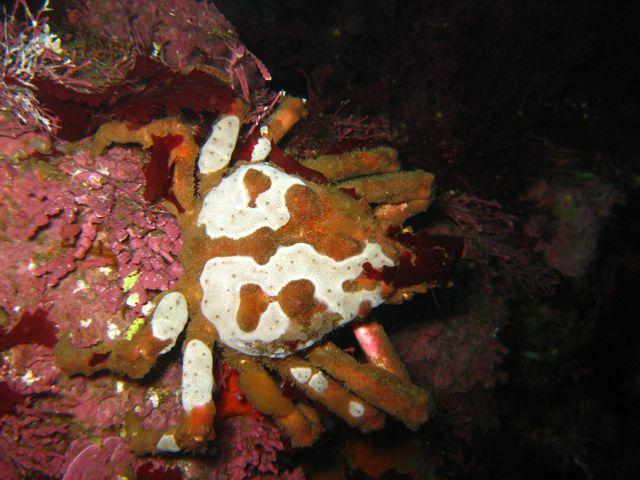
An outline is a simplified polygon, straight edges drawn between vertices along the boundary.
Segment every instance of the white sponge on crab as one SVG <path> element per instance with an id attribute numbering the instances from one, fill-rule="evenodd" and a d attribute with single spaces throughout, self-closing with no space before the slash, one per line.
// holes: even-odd
<path id="1" fill-rule="evenodd" d="M 193 408 L 205 405 L 212 401 L 212 393 L 214 388 L 213 365 L 213 360 L 210 348 L 202 341 L 197 339 L 193 339 L 188 342 L 183 354 L 182 381 L 182 404 L 185 411 L 190 412 Z"/>
<path id="2" fill-rule="evenodd" d="M 220 115 L 213 126 L 213 130 L 210 136 L 202 147 L 198 163 L 198 167 L 201 173 L 205 174 L 216 172 L 227 166 L 234 151 L 240 128 L 240 120 L 238 116 L 231 114 L 227 115 Z"/>

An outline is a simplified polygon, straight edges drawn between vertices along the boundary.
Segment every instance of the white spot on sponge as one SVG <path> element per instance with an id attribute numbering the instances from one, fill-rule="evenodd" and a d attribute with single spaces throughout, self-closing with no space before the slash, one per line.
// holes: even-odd
<path id="1" fill-rule="evenodd" d="M 268 138 L 260 137 L 254 145 L 251 156 L 251 162 L 257 162 L 262 161 L 267 158 L 271 150 L 271 142 Z"/>
<path id="2" fill-rule="evenodd" d="M 217 188 L 211 190 L 204 200 L 203 206 L 198 218 L 198 225 L 204 225 L 207 233 L 211 238 L 226 237 L 233 239 L 241 238 L 249 235 L 263 227 L 267 227 L 276 230 L 288 223 L 290 215 L 285 202 L 285 195 L 290 187 L 297 184 L 304 185 L 302 181 L 275 168 L 264 164 L 251 164 L 240 167 L 222 181 Z M 270 188 L 258 196 L 255 201 L 255 208 L 246 208 L 251 200 L 249 193 L 244 183 L 244 177 L 249 169 L 257 170 L 270 178 L 271 182 Z"/>
<path id="3" fill-rule="evenodd" d="M 297 382 L 301 384 L 305 384 L 310 379 L 312 372 L 311 368 L 307 367 L 294 367 L 290 369 L 290 371 L 292 376 Z"/>
<path id="4" fill-rule="evenodd" d="M 201 173 L 212 173 L 222 169 L 228 164 L 234 151 L 239 132 L 240 124 L 239 118 L 235 115 L 221 115 L 214 124 L 212 133 L 203 146 L 201 150 L 198 162 L 198 167 Z"/>
<path id="5" fill-rule="evenodd" d="M 156 338 L 162 341 L 170 340 L 170 344 L 165 347 L 160 353 L 162 354 L 167 352 L 173 348 L 178 337 L 184 328 L 188 318 L 188 311 L 186 298 L 179 292 L 171 292 L 163 297 L 160 301 L 153 314 L 151 321 L 152 334 Z"/>
<path id="6" fill-rule="evenodd" d="M 159 451 L 168 452 L 179 452 L 180 449 L 175 440 L 174 435 L 168 434 L 164 434 L 157 443 L 156 447 Z"/>
<path id="7" fill-rule="evenodd" d="M 355 418 L 359 418 L 360 417 L 364 414 L 365 410 L 364 406 L 362 403 L 355 401 L 350 401 L 348 406 L 350 415 Z"/>
<path id="8" fill-rule="evenodd" d="M 270 303 L 253 331 L 247 333 L 237 324 L 236 317 L 240 302 L 240 289 L 245 284 L 257 284 L 268 296 L 275 297 L 284 286 L 293 280 L 306 279 L 312 282 L 315 288 L 315 298 L 326 305 L 328 312 L 339 314 L 342 318 L 341 325 L 357 317 L 362 302 L 369 302 L 372 308 L 383 302 L 379 289 L 345 292 L 342 286 L 345 281 L 355 279 L 361 274 L 363 264 L 368 261 L 375 268 L 393 264 L 377 243 L 368 243 L 360 254 L 340 261 L 321 254 L 307 243 L 299 243 L 288 246 L 281 246 L 265 265 L 260 265 L 250 257 L 235 256 L 212 258 L 205 265 L 200 280 L 203 291 L 202 312 L 216 328 L 223 343 L 235 349 L 251 355 L 262 355 L 266 353 L 253 342 L 265 344 L 276 341 L 282 337 L 290 326 L 290 320 L 277 301 Z M 319 334 L 295 348 L 305 348 L 321 338 Z M 292 352 L 274 350 L 269 356 L 282 358 Z"/>
<path id="9" fill-rule="evenodd" d="M 328 379 L 320 372 L 316 372 L 311 378 L 309 382 L 309 386 L 318 394 L 323 394 L 327 390 L 328 386 Z"/>
<path id="10" fill-rule="evenodd" d="M 197 339 L 192 339 L 187 345 L 183 355 L 182 378 L 182 404 L 183 408 L 186 412 L 190 412 L 193 408 L 205 405 L 212 401 L 212 394 L 214 386 L 213 367 L 213 362 L 211 350 L 205 343 Z"/>

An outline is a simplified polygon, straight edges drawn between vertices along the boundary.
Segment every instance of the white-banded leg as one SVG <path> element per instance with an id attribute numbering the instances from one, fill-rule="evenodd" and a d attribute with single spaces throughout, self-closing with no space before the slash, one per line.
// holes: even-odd
<path id="1" fill-rule="evenodd" d="M 308 355 L 311 363 L 325 371 L 334 378 L 344 383 L 345 387 L 374 406 L 401 420 L 409 428 L 416 429 L 427 420 L 430 397 L 426 391 L 412 383 L 400 380 L 398 376 L 371 364 L 362 364 L 330 342 L 326 342 L 311 349 Z"/>
<path id="2" fill-rule="evenodd" d="M 212 132 L 201 148 L 197 163 L 198 170 L 200 178 L 199 187 L 199 192 L 202 198 L 213 188 L 219 183 L 232 157 L 237 141 L 241 124 L 241 119 L 239 115 L 235 113 L 225 113 L 218 116 L 215 121 L 212 128 Z"/>
<path id="3" fill-rule="evenodd" d="M 182 363 L 182 384 L 181 397 L 182 411 L 177 426 L 168 429 L 151 431 L 143 429 L 141 424 L 134 414 L 128 414 L 126 429 L 131 449 L 138 454 L 160 452 L 174 452 L 197 449 L 213 436 L 213 422 L 215 415 L 215 405 L 213 399 L 213 393 L 215 386 L 212 349 L 215 341 L 215 331 L 207 325 L 198 325 L 202 321 L 194 320 L 189 326 L 187 337 L 184 343 Z"/>
<path id="4" fill-rule="evenodd" d="M 232 107 L 229 112 L 220 114 L 213 124 L 212 132 L 201 149 L 197 164 L 200 175 L 200 195 L 203 197 L 219 183 L 236 149 L 236 145 L 243 116 L 246 112 L 242 105 L 238 104 Z M 256 162 L 264 161 L 269 155 L 273 144 L 277 144 L 282 138 L 296 123 L 308 114 L 301 99 L 293 97 L 285 97 L 280 103 L 276 109 L 248 139 L 239 148 L 239 156 L 241 160 Z"/>
<path id="5" fill-rule="evenodd" d="M 358 428 L 365 433 L 371 431 L 380 429 L 384 427 L 385 419 L 384 413 L 369 405 L 360 398 L 348 391 L 337 382 L 310 363 L 297 357 L 290 357 L 282 360 L 272 360 L 267 362 L 268 366 L 276 370 L 280 376 L 288 379 L 309 398 L 322 404 L 329 410 L 347 422 L 350 426 Z"/>
<path id="6" fill-rule="evenodd" d="M 188 311 L 186 298 L 182 293 L 176 291 L 165 294 L 161 297 L 155 309 L 147 321 L 137 331 L 133 326 L 114 342 L 100 344 L 94 347 L 77 349 L 72 346 L 69 336 L 63 336 L 54 348 L 57 365 L 69 374 L 80 374 L 89 375 L 98 371 L 106 370 L 133 378 L 141 378 L 148 373 L 159 355 L 167 352 L 174 346 L 188 319 Z"/>

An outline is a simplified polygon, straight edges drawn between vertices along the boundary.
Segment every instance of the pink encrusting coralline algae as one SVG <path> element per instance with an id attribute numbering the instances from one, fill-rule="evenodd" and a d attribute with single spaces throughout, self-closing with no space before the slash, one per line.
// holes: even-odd
<path id="1" fill-rule="evenodd" d="M 152 382 L 145 385 L 107 377 L 93 381 L 82 378 L 68 379 L 56 366 L 50 347 L 55 341 L 55 332 L 50 341 L 36 340 L 47 345 L 33 345 L 33 340 L 18 337 L 20 320 L 25 314 L 45 316 L 62 330 L 71 332 L 74 343 L 86 346 L 121 336 L 132 320 L 140 316 L 146 302 L 158 292 L 168 288 L 181 276 L 182 268 L 176 258 L 183 244 L 176 220 L 161 207 L 148 207 L 142 197 L 144 155 L 117 146 L 95 160 L 86 152 L 65 154 L 61 159 L 50 158 L 49 163 L 35 161 L 13 164 L 5 160 L 0 161 L 0 282 L 0 336 L 11 341 L 1 341 L 0 381 L 7 392 L 15 392 L 17 404 L 0 413 L 0 451 L 8 453 L 0 458 L 1 478 L 28 478 L 31 474 L 60 479 L 71 460 L 64 455 L 71 443 L 118 434 L 125 413 L 135 407 L 138 414 L 149 427 L 165 426 L 177 420 L 178 407 L 179 365 L 170 365 L 158 379 L 161 389 Z"/>
<path id="2" fill-rule="evenodd" d="M 131 475 L 133 465 L 135 458 L 129 451 L 125 442 L 121 439 L 117 437 L 108 437 L 98 445 L 91 443 L 79 452 L 69 464 L 64 475 L 63 480 L 108 480 L 116 478 L 123 478 L 127 475 Z"/>
<path id="3" fill-rule="evenodd" d="M 462 393 L 471 391 L 476 385 L 484 388 L 493 386 L 496 382 L 495 365 L 500 363 L 507 352 L 506 348 L 497 340 L 496 335 L 504 318 L 504 308 L 500 305 L 488 305 L 478 304 L 470 312 L 442 321 L 425 322 L 397 333 L 393 338 L 393 342 L 415 381 L 421 385 L 428 386 L 432 392 L 439 394 Z"/>
<path id="4" fill-rule="evenodd" d="M 219 457 L 222 461 L 217 462 L 209 477 L 210 480 L 274 479 L 303 480 L 304 476 L 300 468 L 289 470 L 278 466 L 278 454 L 284 447 L 280 431 L 272 424 L 263 419 L 258 419 L 248 416 L 227 418 L 220 426 L 219 442 L 222 447 Z"/>
<path id="5" fill-rule="evenodd" d="M 126 0 L 115 2 L 106 2 L 98 0 L 87 0 L 75 4 L 68 12 L 67 19 L 71 25 L 113 42 L 132 46 L 140 52 L 151 52 L 173 69 L 205 64 L 219 70 L 238 93 L 248 101 L 254 87 L 271 78 L 266 66 L 243 45 L 234 29 L 212 2 L 199 2 L 195 0 L 159 0 L 152 2 L 141 0 Z"/>
<path id="6" fill-rule="evenodd" d="M 0 198 L 3 221 L 7 226 L 1 240 L 3 248 L 15 254 L 2 257 L 3 270 L 0 280 L 0 298 L 8 309 L 39 303 L 43 300 L 34 294 L 56 286 L 71 273 L 82 267 L 76 278 L 76 293 L 81 297 L 97 295 L 106 301 L 109 313 L 115 313 L 121 305 L 124 294 L 128 293 L 130 311 L 128 317 L 138 317 L 151 292 L 168 289 L 183 272 L 176 258 L 182 246 L 177 221 L 161 208 L 148 209 L 139 194 L 144 181 L 142 174 L 142 158 L 126 149 L 114 148 L 94 161 L 88 153 L 82 152 L 65 158 L 57 168 L 43 164 L 30 171 L 23 171 L 6 163 L 0 164 Z M 131 279 L 124 290 L 122 285 L 125 278 Z M 90 289 L 86 276 L 93 277 Z"/>
<path id="7" fill-rule="evenodd" d="M 425 321 L 398 332 L 391 338 L 415 383 L 429 389 L 440 407 L 446 412 L 452 436 L 459 438 L 470 444 L 474 428 L 487 428 L 486 422 L 493 417 L 476 414 L 488 408 L 493 387 L 506 379 L 506 374 L 496 368 L 506 357 L 508 350 L 498 339 L 501 325 L 505 324 L 509 311 L 501 300 L 475 295 L 468 304 L 468 311 L 443 319 Z"/>

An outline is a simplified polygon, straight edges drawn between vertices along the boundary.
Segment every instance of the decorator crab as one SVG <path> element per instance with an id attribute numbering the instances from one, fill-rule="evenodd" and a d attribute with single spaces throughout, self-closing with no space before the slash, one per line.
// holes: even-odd
<path id="1" fill-rule="evenodd" d="M 359 320 L 353 329 L 367 361 L 360 362 L 325 339 L 330 332 L 365 315 L 384 301 L 397 303 L 430 286 L 423 281 L 395 284 L 387 278 L 403 262 L 411 262 L 415 252 L 388 231 L 400 232 L 402 223 L 410 216 L 426 209 L 432 201 L 433 175 L 422 171 L 400 172 L 395 149 L 383 147 L 295 161 L 276 146 L 289 129 L 307 114 L 302 100 L 287 96 L 269 118 L 236 149 L 240 126 L 247 113 L 244 103 L 233 99 L 214 123 L 212 134 L 199 150 L 189 126 L 174 118 L 158 120 L 139 128 L 115 121 L 102 126 L 95 135 L 92 148 L 97 155 L 112 143 L 135 143 L 165 151 L 173 180 L 168 206 L 178 217 L 185 241 L 181 259 L 186 272 L 171 291 L 160 294 L 143 326 L 126 338 L 84 349 L 73 348 L 68 337 L 62 337 L 55 350 L 57 361 L 66 372 L 88 374 L 104 369 L 138 379 L 147 374 L 158 356 L 171 350 L 186 325 L 182 365 L 182 416 L 175 428 L 145 432 L 132 414 L 126 430 L 132 449 L 138 453 L 169 452 L 197 448 L 213 436 L 214 404 L 214 351 L 238 372 L 238 387 L 259 412 L 271 416 L 290 438 L 293 445 L 311 445 L 322 429 L 317 412 L 305 402 L 296 403 L 282 392 L 274 375 L 287 380 L 311 399 L 364 432 L 382 428 L 386 412 L 414 429 L 427 420 L 429 395 L 413 384 L 380 325 Z"/>

